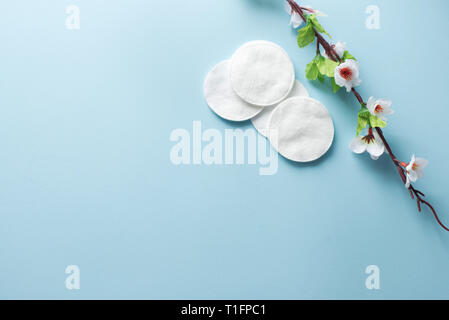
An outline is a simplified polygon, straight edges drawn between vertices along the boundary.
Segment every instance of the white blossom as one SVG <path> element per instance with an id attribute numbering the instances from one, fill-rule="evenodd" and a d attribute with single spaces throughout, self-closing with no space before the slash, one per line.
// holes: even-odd
<path id="1" fill-rule="evenodd" d="M 385 147 L 379 135 L 371 128 L 364 131 L 364 134 L 353 139 L 350 145 L 350 148 L 354 153 L 361 154 L 365 152 L 368 152 L 373 160 L 377 160 L 385 151 Z"/>
<path id="2" fill-rule="evenodd" d="M 291 15 L 290 25 L 292 25 L 295 29 L 300 27 L 303 23 L 304 22 L 300 14 L 293 10 L 288 2 L 286 2 L 285 8 L 288 14 Z"/>
<path id="3" fill-rule="evenodd" d="M 417 158 L 413 154 L 411 161 L 407 166 L 406 169 L 407 179 L 406 184 L 406 188 L 409 188 L 412 182 L 415 182 L 419 179 L 423 178 L 424 174 L 424 169 L 427 167 L 428 163 L 427 159 Z"/>
<path id="4" fill-rule="evenodd" d="M 347 92 L 350 92 L 352 88 L 360 85 L 362 81 L 359 78 L 359 65 L 355 60 L 349 59 L 342 63 L 337 67 L 335 69 L 335 74 L 334 72 L 335 80 L 336 84 L 342 87 L 346 87 Z"/>
<path id="5" fill-rule="evenodd" d="M 339 41 L 335 44 L 334 44 L 331 46 L 340 58 L 343 58 L 344 53 L 346 50 L 346 43 Z M 328 58 L 327 54 L 328 53 L 324 52 L 323 56 L 327 58 Z"/>
<path id="6" fill-rule="evenodd" d="M 394 113 L 394 109 L 391 109 L 392 102 L 388 100 L 382 99 L 377 99 L 377 101 L 374 97 L 370 97 L 367 103 L 367 108 L 370 112 L 372 115 L 377 116 L 384 121 L 388 119 L 385 117 Z"/>
<path id="7" fill-rule="evenodd" d="M 290 23 L 295 29 L 300 27 L 304 22 L 300 14 L 293 10 L 292 9 L 289 3 L 286 0 L 285 4 L 285 8 L 287 12 L 291 17 Z M 328 15 L 318 10 L 313 9 L 309 6 L 304 6 L 303 8 L 302 6 L 303 12 L 303 13 L 307 15 L 314 14 L 317 16 L 323 17 Z"/>
<path id="8" fill-rule="evenodd" d="M 303 10 L 308 14 L 314 14 L 318 17 L 325 17 L 329 16 L 325 13 L 321 11 L 314 9 L 310 6 L 307 5 L 302 7 L 307 9 L 308 10 Z"/>

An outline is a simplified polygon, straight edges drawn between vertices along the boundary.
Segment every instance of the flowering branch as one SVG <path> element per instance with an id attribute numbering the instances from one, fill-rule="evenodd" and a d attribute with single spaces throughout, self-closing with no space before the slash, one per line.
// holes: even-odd
<path id="1" fill-rule="evenodd" d="M 424 199 L 425 195 L 414 187 L 411 183 L 422 177 L 422 170 L 427 164 L 426 160 L 413 157 L 411 162 L 407 164 L 397 159 L 385 137 L 381 128 L 386 127 L 386 120 L 384 116 L 394 113 L 390 108 L 391 102 L 386 100 L 375 100 L 372 96 L 367 104 L 354 87 L 360 85 L 361 81 L 358 77 L 358 65 L 353 56 L 342 45 L 338 49 L 336 45 L 332 45 L 323 37 L 322 33 L 329 35 L 318 22 L 315 16 L 321 13 L 311 8 L 299 6 L 294 0 L 287 0 L 294 27 L 299 27 L 304 21 L 307 25 L 299 30 L 298 45 L 304 47 L 316 40 L 317 55 L 311 63 L 307 66 L 306 73 L 307 78 L 311 80 L 319 79 L 323 83 L 325 75 L 330 78 L 335 93 L 343 86 L 355 96 L 362 108 L 359 113 L 358 120 L 357 137 L 351 145 L 351 149 L 357 153 L 369 152 L 374 160 L 380 157 L 386 149 L 402 180 L 409 191 L 412 199 L 416 200 L 419 212 L 422 212 L 422 205 L 426 205 L 432 212 L 439 225 L 448 232 L 449 230 L 440 220 L 436 211 L 431 204 Z M 368 126 L 368 135 L 361 138 L 358 137 L 361 131 Z M 320 45 L 324 49 L 327 59 L 321 56 Z"/>

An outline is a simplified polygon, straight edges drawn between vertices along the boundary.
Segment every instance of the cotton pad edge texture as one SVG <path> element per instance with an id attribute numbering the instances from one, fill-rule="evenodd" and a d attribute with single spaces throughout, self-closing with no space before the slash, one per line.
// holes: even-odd
<path id="1" fill-rule="evenodd" d="M 295 73 L 294 66 L 288 55 L 281 47 L 274 43 L 266 41 L 253 41 L 243 45 L 236 51 L 231 60 L 231 68 L 230 73 L 231 85 L 236 94 L 245 101 L 251 104 L 263 107 L 273 106 L 286 98 L 289 94 L 293 87 L 295 79 Z"/>
<path id="2" fill-rule="evenodd" d="M 250 119 L 260 113 L 264 109 L 261 107 L 252 105 L 242 100 L 233 90 L 230 83 L 230 60 L 225 60 L 214 67 L 207 76 L 204 85 L 204 94 L 208 105 L 217 115 L 227 120 L 234 121 L 245 121 Z"/>
<path id="3" fill-rule="evenodd" d="M 274 111 L 278 105 L 273 106 L 264 108 L 261 113 L 260 113 L 250 120 L 258 132 L 262 135 L 266 137 L 267 135 L 269 122 L 271 115 Z M 309 97 L 308 93 L 304 86 L 296 79 L 294 86 L 287 99 L 293 97 L 302 96 Z"/>
<path id="4" fill-rule="evenodd" d="M 269 138 L 272 145 L 281 155 L 290 160 L 297 162 L 312 162 L 322 157 L 328 151 L 332 144 L 334 137 L 334 125 L 328 110 L 318 101 L 314 99 L 305 97 L 293 97 L 282 102 L 275 110 L 272 114 L 269 121 Z"/>

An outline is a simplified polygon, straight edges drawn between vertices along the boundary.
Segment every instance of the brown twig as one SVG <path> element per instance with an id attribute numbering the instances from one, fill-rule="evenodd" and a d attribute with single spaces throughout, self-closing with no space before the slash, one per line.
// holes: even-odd
<path id="1" fill-rule="evenodd" d="M 416 199 L 419 212 L 422 212 L 422 204 L 426 205 L 432 212 L 435 218 L 441 227 L 449 232 L 449 228 L 444 225 L 439 218 L 436 211 L 430 203 L 422 198 L 426 196 L 422 192 L 414 188 L 412 184 L 408 189 L 412 199 Z M 393 163 L 396 167 L 399 174 L 404 184 L 407 182 L 406 173 L 405 169 L 401 166 L 401 162 L 397 159 L 385 137 L 381 128 L 375 127 L 376 131 L 381 139 Z M 314 30 L 317 41 L 317 51 L 319 51 L 320 44 L 324 49 L 328 57 L 333 60 L 342 63 L 341 59 L 334 49 L 332 45 L 324 39 L 324 38 L 318 31 Z M 308 22 L 303 12 L 303 8 L 298 5 L 294 0 L 287 0 L 292 10 L 300 15 L 304 22 Z M 360 104 L 365 105 L 364 100 L 355 88 L 352 88 L 352 92 Z"/>

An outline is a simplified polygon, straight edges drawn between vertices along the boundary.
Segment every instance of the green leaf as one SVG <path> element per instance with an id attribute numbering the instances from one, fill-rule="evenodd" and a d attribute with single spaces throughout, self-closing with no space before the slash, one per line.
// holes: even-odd
<path id="1" fill-rule="evenodd" d="M 342 57 L 342 60 L 345 61 L 348 59 L 356 60 L 356 61 L 358 60 L 347 51 L 345 51 Z"/>
<path id="2" fill-rule="evenodd" d="M 362 117 L 367 119 L 368 121 L 371 114 L 368 109 L 364 106 L 363 105 L 359 112 L 359 117 Z"/>
<path id="3" fill-rule="evenodd" d="M 316 64 L 319 69 L 320 64 L 324 63 L 324 62 L 326 58 L 324 58 L 321 54 L 317 54 L 314 58 L 313 60 Z"/>
<path id="4" fill-rule="evenodd" d="M 318 75 L 318 80 L 322 83 L 323 83 L 325 79 L 323 75 L 321 74 Z"/>
<path id="5" fill-rule="evenodd" d="M 315 38 L 315 33 L 312 24 L 307 24 L 306 26 L 299 30 L 298 39 L 298 44 L 300 48 L 304 48 L 305 47 L 313 42 Z"/>
<path id="6" fill-rule="evenodd" d="M 319 70 L 314 59 L 312 62 L 307 65 L 306 70 L 306 78 L 309 80 L 316 80 L 319 75 Z"/>
<path id="7" fill-rule="evenodd" d="M 331 59 L 325 58 L 321 56 L 321 60 L 320 58 L 317 64 L 320 72 L 320 73 L 330 78 L 333 77 L 334 77 L 335 69 L 339 64 Z"/>
<path id="8" fill-rule="evenodd" d="M 362 130 L 368 126 L 368 125 L 373 128 L 379 127 L 380 128 L 385 128 L 387 124 L 387 123 L 376 116 L 371 114 L 368 109 L 364 106 L 363 106 L 359 112 L 358 114 L 357 135 L 358 136 Z"/>
<path id="9" fill-rule="evenodd" d="M 315 14 L 308 16 L 307 20 L 313 25 L 318 32 L 326 34 L 329 38 L 332 38 L 328 32 L 324 29 L 318 21 Z"/>
<path id="10" fill-rule="evenodd" d="M 315 14 L 305 14 L 306 18 L 306 24 L 311 24 L 311 19 L 315 17 L 317 15 Z"/>
<path id="11" fill-rule="evenodd" d="M 342 88 L 336 84 L 335 79 L 334 77 L 331 77 L 331 82 L 334 94 L 335 93 L 336 93 Z"/>
<path id="12" fill-rule="evenodd" d="M 377 127 L 381 128 L 385 128 L 387 125 L 387 123 L 379 118 L 378 116 L 373 116 L 375 115 L 370 114 L 370 118 L 369 119 L 371 127 L 375 128 Z"/>
<path id="13" fill-rule="evenodd" d="M 362 107 L 358 114 L 357 132 L 356 135 L 359 136 L 362 130 L 367 127 L 367 126 L 370 122 L 370 117 L 371 115 L 369 111 L 366 107 Z"/>

